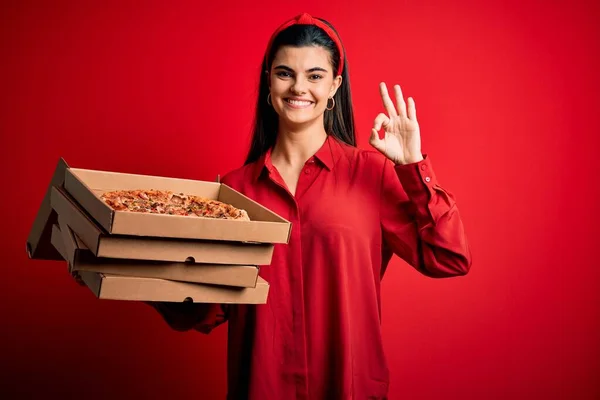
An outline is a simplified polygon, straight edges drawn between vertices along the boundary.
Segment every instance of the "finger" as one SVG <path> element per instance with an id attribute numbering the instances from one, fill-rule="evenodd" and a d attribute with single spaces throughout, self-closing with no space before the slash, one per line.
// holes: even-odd
<path id="1" fill-rule="evenodd" d="M 381 83 L 380 84 L 380 92 L 382 99 L 384 107 L 390 117 L 394 117 L 398 115 L 393 102 L 389 96 L 386 84 L 383 82 Z"/>
<path id="2" fill-rule="evenodd" d="M 373 128 L 371 134 L 371 136 L 369 142 L 373 147 L 379 151 L 382 151 L 383 147 L 383 142 L 384 141 L 379 138 L 379 134 L 377 130 Z"/>
<path id="3" fill-rule="evenodd" d="M 415 121 L 417 120 L 416 113 L 416 107 L 414 99 L 411 97 L 409 97 L 408 100 L 408 118 Z"/>
<path id="4" fill-rule="evenodd" d="M 402 91 L 400 85 L 395 85 L 394 87 L 396 100 L 398 109 L 399 111 L 399 115 L 403 116 L 407 116 L 406 104 L 404 100 Z"/>
<path id="5" fill-rule="evenodd" d="M 377 131 L 381 130 L 382 126 L 385 127 L 389 124 L 390 120 L 388 116 L 382 113 L 380 113 L 375 119 L 373 128 Z"/>

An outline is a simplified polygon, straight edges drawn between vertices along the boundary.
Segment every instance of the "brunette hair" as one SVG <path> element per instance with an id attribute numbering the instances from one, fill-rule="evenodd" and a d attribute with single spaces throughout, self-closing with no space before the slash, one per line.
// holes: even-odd
<path id="1" fill-rule="evenodd" d="M 315 25 L 294 24 L 284 29 L 274 37 L 263 59 L 260 77 L 258 99 L 257 99 L 252 139 L 245 163 L 248 164 L 256 161 L 270 148 L 275 144 L 278 127 L 278 115 L 275 111 L 267 102 L 267 97 L 269 93 L 269 72 L 276 53 L 283 46 L 303 47 L 308 46 L 320 46 L 329 52 L 333 72 L 338 70 L 340 62 L 343 56 L 342 83 L 334 96 L 335 106 L 333 110 L 324 112 L 324 128 L 328 134 L 352 146 L 356 146 L 354 115 L 353 111 L 347 59 L 343 47 L 341 56 L 337 45 L 323 29 Z M 337 35 L 335 30 L 329 22 L 319 18 L 319 20 L 325 24 Z M 337 36 L 338 42 L 342 43 Z"/>

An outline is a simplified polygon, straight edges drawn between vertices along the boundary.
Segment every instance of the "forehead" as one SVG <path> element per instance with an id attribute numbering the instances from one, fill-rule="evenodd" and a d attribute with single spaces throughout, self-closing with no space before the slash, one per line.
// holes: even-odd
<path id="1" fill-rule="evenodd" d="M 293 69 L 297 69 L 301 70 L 319 67 L 327 69 L 331 69 L 330 56 L 329 52 L 321 46 L 305 46 L 301 47 L 283 46 L 276 52 L 273 63 L 273 67 L 283 64 Z"/>

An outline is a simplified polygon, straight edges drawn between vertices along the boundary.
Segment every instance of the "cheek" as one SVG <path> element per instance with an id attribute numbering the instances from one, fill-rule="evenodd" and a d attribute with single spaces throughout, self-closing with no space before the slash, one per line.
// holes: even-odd
<path id="1" fill-rule="evenodd" d="M 318 94 L 318 97 L 315 93 L 315 97 L 317 101 L 316 106 L 318 110 L 322 111 L 327 107 L 328 99 L 329 95 L 328 97 L 329 92 L 327 91 L 323 91 L 323 92 Z"/>
<path id="2" fill-rule="evenodd" d="M 329 97 L 330 97 L 332 93 L 330 84 L 326 84 L 322 85 L 318 85 L 320 86 L 314 90 L 314 96 L 319 100 L 323 102 L 326 102 Z"/>
<path id="3" fill-rule="evenodd" d="M 290 86 L 290 85 L 283 81 L 279 80 L 275 80 L 271 82 L 271 85 L 270 90 L 273 96 L 282 96 L 287 93 L 289 92 Z"/>

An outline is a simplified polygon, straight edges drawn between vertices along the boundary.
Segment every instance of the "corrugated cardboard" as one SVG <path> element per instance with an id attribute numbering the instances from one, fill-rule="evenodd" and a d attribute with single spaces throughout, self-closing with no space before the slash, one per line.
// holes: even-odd
<path id="1" fill-rule="evenodd" d="M 187 239 L 145 238 L 127 236 L 109 235 L 77 204 L 71 196 L 62 189 L 56 187 L 51 190 L 51 205 L 81 240 L 94 256 L 100 257 L 126 259 L 183 262 L 188 261 L 212 264 L 267 265 L 271 263 L 274 248 L 274 244 L 262 244 L 216 241 L 191 240 Z"/>
<path id="2" fill-rule="evenodd" d="M 53 243 L 60 243 L 63 247 L 62 253 L 70 264 L 71 270 L 80 271 L 102 272 L 107 274 L 165 279 L 169 280 L 222 285 L 238 287 L 255 287 L 257 282 L 259 269 L 257 266 L 241 265 L 221 265 L 165 262 L 135 261 L 95 257 L 84 244 L 65 223 L 61 216 L 59 216 L 59 227 L 53 228 Z M 54 235 L 62 236 L 55 240 Z"/>
<path id="3" fill-rule="evenodd" d="M 97 298 L 112 300 L 149 301 L 180 302 L 187 300 L 191 300 L 196 303 L 245 304 L 265 304 L 268 296 L 269 286 L 265 280 L 259 277 L 255 288 L 236 288 L 192 283 L 178 282 L 160 279 L 121 276 L 85 271 L 78 272 L 83 280 Z"/>
<path id="4" fill-rule="evenodd" d="M 29 258 L 35 259 L 56 260 L 60 260 L 61 256 L 51 244 L 51 234 L 53 225 L 57 222 L 57 217 L 51 206 L 51 188 L 54 186 L 61 187 L 64 182 L 65 172 L 68 168 L 67 163 L 61 158 L 58 162 L 51 180 L 51 184 L 48 188 L 39 208 L 27 240 L 26 250 Z"/>
<path id="5" fill-rule="evenodd" d="M 212 240 L 218 240 L 265 243 L 288 243 L 291 229 L 291 223 L 261 205 L 229 187 L 221 183 L 142 175 L 70 168 L 65 173 L 65 190 L 110 234 Z M 169 190 L 174 192 L 200 196 L 225 202 L 239 208 L 246 210 L 251 220 L 247 221 L 142 213 L 112 210 L 99 196 L 106 191 L 144 189 Z"/>

